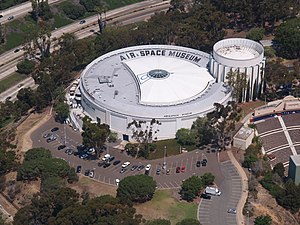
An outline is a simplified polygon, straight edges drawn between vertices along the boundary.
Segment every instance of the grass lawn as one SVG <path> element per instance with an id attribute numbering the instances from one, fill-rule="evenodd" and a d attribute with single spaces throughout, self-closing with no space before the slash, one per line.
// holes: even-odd
<path id="1" fill-rule="evenodd" d="M 163 140 L 155 142 L 157 149 L 155 152 L 150 154 L 149 159 L 153 159 L 162 158 L 164 157 L 164 148 L 166 145 L 167 155 L 167 156 L 176 155 L 178 155 L 180 152 L 180 146 L 175 139 L 169 139 L 167 140 Z M 186 150 L 190 151 L 196 149 L 196 146 L 181 146 L 182 148 L 186 148 Z"/>
<path id="2" fill-rule="evenodd" d="M 25 79 L 26 78 L 28 77 L 25 75 L 20 74 L 16 72 L 17 73 L 12 74 L 12 75 L 5 78 L 1 80 L 0 81 L 0 93 L 1 93 L 8 89 L 19 82 Z"/>
<path id="3" fill-rule="evenodd" d="M 174 198 L 172 196 L 171 190 L 157 190 L 152 200 L 148 202 L 141 204 L 135 206 L 138 214 L 142 214 L 146 220 L 150 220 L 160 218 L 162 218 L 170 220 L 172 225 L 175 224 L 183 219 L 188 218 L 192 218 L 196 219 L 197 213 L 197 204 L 195 203 L 180 202 Z"/>
<path id="4" fill-rule="evenodd" d="M 71 21 L 73 20 L 67 18 L 66 16 L 60 14 L 54 15 L 54 22 L 52 26 L 53 31 L 55 28 L 59 28 L 65 26 L 74 22 L 75 21 Z"/>

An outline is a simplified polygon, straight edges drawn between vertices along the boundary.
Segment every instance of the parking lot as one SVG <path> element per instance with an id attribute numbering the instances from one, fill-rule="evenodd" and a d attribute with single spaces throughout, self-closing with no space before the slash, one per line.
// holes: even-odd
<path id="1" fill-rule="evenodd" d="M 108 168 L 98 167 L 98 163 L 102 160 L 87 160 L 81 159 L 77 156 L 65 154 L 65 149 L 69 148 L 70 148 L 76 151 L 77 146 L 81 144 L 81 136 L 79 132 L 75 132 L 67 125 L 59 124 L 52 120 L 51 120 L 32 134 L 33 147 L 44 147 L 51 150 L 54 157 L 64 158 L 75 170 L 78 165 L 82 166 L 81 173 L 84 174 L 86 170 L 94 170 L 94 174 L 93 178 L 101 182 L 116 186 L 116 179 L 120 180 L 126 176 L 146 173 L 144 169 L 140 171 L 131 169 L 133 165 L 144 165 L 151 164 L 151 168 L 149 171 L 149 175 L 154 177 L 157 183 L 158 188 L 178 188 L 183 180 L 193 175 L 202 175 L 206 172 L 212 172 L 216 177 L 216 183 L 220 184 L 223 179 L 219 166 L 216 153 L 207 153 L 205 149 L 201 150 L 197 150 L 175 156 L 166 157 L 166 169 L 163 169 L 163 159 L 151 160 L 147 160 L 135 159 L 127 155 L 127 153 L 123 152 L 114 145 L 108 144 L 105 152 L 103 152 L 101 157 L 108 153 L 115 157 Z M 42 136 L 48 133 L 52 133 L 57 139 L 48 143 L 44 137 Z M 124 173 L 120 173 L 122 164 L 127 161 L 131 162 L 128 168 Z M 208 163 L 204 166 L 197 167 L 196 163 L 204 159 L 207 159 Z M 57 150 L 58 146 L 66 144 L 66 148 L 61 150 Z M 117 165 L 112 165 L 115 160 L 119 160 L 122 162 Z M 54 127 L 58 127 L 59 129 L 53 132 L 49 131 Z M 162 170 L 159 175 L 156 173 L 158 169 Z M 176 168 L 179 167 L 180 169 L 176 174 Z M 166 170 L 170 171 L 167 175 Z"/>
<path id="2" fill-rule="evenodd" d="M 233 210 L 236 210 L 237 205 L 242 193 L 242 188 L 241 179 L 236 169 L 233 164 L 229 161 L 221 162 L 221 170 L 225 177 L 224 181 L 223 181 L 219 187 L 220 191 L 222 192 L 221 196 L 214 196 L 210 199 L 202 199 L 199 209 L 199 218 L 202 225 L 218 224 L 229 225 L 233 225 L 237 224 L 236 219 L 236 215 Z"/>

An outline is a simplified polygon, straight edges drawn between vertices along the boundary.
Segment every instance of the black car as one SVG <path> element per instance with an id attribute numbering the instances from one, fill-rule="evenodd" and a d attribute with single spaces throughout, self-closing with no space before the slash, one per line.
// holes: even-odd
<path id="1" fill-rule="evenodd" d="M 202 161 L 202 166 L 205 167 L 207 163 L 204 161 Z"/>
<path id="2" fill-rule="evenodd" d="M 180 173 L 180 167 L 177 167 L 176 169 L 176 173 Z"/>
<path id="3" fill-rule="evenodd" d="M 81 173 L 81 170 L 82 168 L 79 164 L 76 169 L 76 173 Z"/>
<path id="4" fill-rule="evenodd" d="M 18 48 L 14 50 L 14 53 L 16 53 L 20 51 L 20 49 Z"/>
<path id="5" fill-rule="evenodd" d="M 144 165 L 139 165 L 141 166 L 138 166 L 137 170 L 140 171 L 143 169 L 144 169 Z"/>
<path id="6" fill-rule="evenodd" d="M 201 161 L 207 163 L 209 161 L 206 159 L 204 159 Z"/>
<path id="7" fill-rule="evenodd" d="M 136 165 L 134 165 L 131 167 L 131 171 L 133 171 L 137 169 L 139 167 Z"/>
<path id="8" fill-rule="evenodd" d="M 104 161 L 102 161 L 98 163 L 98 167 L 101 167 L 105 165 L 107 163 Z"/>
<path id="9" fill-rule="evenodd" d="M 62 150 L 62 149 L 66 148 L 66 145 L 61 145 L 57 147 L 58 150 Z"/>
<path id="10" fill-rule="evenodd" d="M 117 160 L 113 162 L 113 165 L 117 165 L 122 161 L 119 160 Z"/>
<path id="11" fill-rule="evenodd" d="M 51 132 L 54 132 L 59 130 L 59 128 L 57 127 L 55 127 L 51 129 Z"/>
<path id="12" fill-rule="evenodd" d="M 196 166 L 199 167 L 201 166 L 201 161 L 197 161 Z"/>
<path id="13" fill-rule="evenodd" d="M 103 168 L 106 168 L 110 166 L 112 164 L 108 162 L 109 163 L 105 163 L 103 166 Z"/>
<path id="14" fill-rule="evenodd" d="M 204 199 L 211 199 L 211 196 L 207 194 L 203 193 L 203 195 L 202 193 L 200 197 Z"/>
<path id="15" fill-rule="evenodd" d="M 112 156 L 109 158 L 109 162 L 113 161 L 115 158 L 116 157 Z"/>
<path id="16" fill-rule="evenodd" d="M 90 171 L 91 170 L 87 169 L 84 174 L 85 176 L 89 176 L 90 172 Z"/>

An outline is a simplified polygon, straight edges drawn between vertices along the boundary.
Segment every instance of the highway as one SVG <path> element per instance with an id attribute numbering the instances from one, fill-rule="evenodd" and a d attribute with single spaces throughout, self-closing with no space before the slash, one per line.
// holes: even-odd
<path id="1" fill-rule="evenodd" d="M 151 0 L 142 2 L 117 9 L 107 12 L 106 17 L 108 25 L 114 24 L 127 25 L 127 24 L 145 20 L 147 19 L 156 12 L 166 10 L 169 8 L 169 1 L 155 0 Z M 77 22 L 74 23 L 56 30 L 52 32 L 52 38 L 57 38 L 61 37 L 65 33 L 75 33 L 78 39 L 82 39 L 94 34 L 91 30 L 99 31 L 97 22 L 98 16 L 93 16 L 86 19 L 86 24 L 80 24 Z M 16 66 L 19 61 L 23 59 L 24 52 L 21 48 L 23 46 L 19 46 L 20 51 L 15 53 L 14 49 L 0 55 L 0 80 L 4 78 L 17 70 Z M 11 97 L 11 101 L 15 99 L 17 94 L 17 85 L 6 91 L 0 94 L 0 101 L 5 101 L 6 97 Z M 23 81 L 19 83 L 24 83 L 24 87 L 32 87 L 34 84 Z"/>
<path id="2" fill-rule="evenodd" d="M 30 1 L 26 2 L 25 2 L 16 6 L 11 7 L 1 12 L 0 13 L 0 14 L 4 17 L 0 18 L 0 23 L 3 24 L 4 24 L 9 22 L 13 20 L 8 20 L 9 15 L 10 16 L 14 16 L 14 19 L 20 18 L 25 16 L 25 15 L 30 13 L 32 10 L 32 5 Z M 50 5 L 51 4 L 57 3 L 62 0 L 48 0 L 48 4 Z"/>

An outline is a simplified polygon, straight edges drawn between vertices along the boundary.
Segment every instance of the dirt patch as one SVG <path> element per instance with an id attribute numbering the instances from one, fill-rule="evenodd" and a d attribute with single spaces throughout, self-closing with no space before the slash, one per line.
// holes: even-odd
<path id="1" fill-rule="evenodd" d="M 21 160 L 23 155 L 28 149 L 32 148 L 32 144 L 31 135 L 33 131 L 34 131 L 41 126 L 51 118 L 51 114 L 49 114 L 49 110 L 50 109 L 46 110 L 42 113 L 34 113 L 29 116 L 24 122 L 19 125 L 17 129 L 16 134 L 15 144 L 17 145 L 16 152 L 19 157 L 20 161 Z"/>
<path id="2" fill-rule="evenodd" d="M 253 209 L 254 216 L 252 217 L 253 221 L 255 217 L 262 215 L 267 215 L 271 216 L 272 220 L 272 225 L 299 225 L 300 223 L 300 218 L 296 218 L 296 215 L 291 214 L 290 212 L 286 210 L 282 207 L 278 205 L 275 199 L 259 184 L 258 183 L 257 190 L 258 190 L 257 197 L 255 200 L 250 201 L 250 204 Z"/>
<path id="3" fill-rule="evenodd" d="M 232 29 L 226 29 L 226 34 L 225 38 L 244 38 L 246 37 L 246 33 L 245 31 L 237 32 L 236 30 Z"/>
<path id="4" fill-rule="evenodd" d="M 85 192 L 87 192 L 89 193 L 91 198 L 99 196 L 108 194 L 109 195 L 116 196 L 116 191 L 117 187 L 98 182 L 94 180 L 87 178 L 83 176 L 79 176 L 79 180 L 77 183 L 69 184 L 68 186 L 73 189 L 77 191 L 80 195 Z"/>

